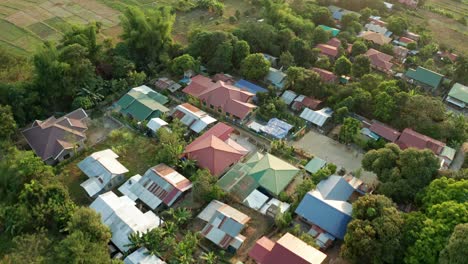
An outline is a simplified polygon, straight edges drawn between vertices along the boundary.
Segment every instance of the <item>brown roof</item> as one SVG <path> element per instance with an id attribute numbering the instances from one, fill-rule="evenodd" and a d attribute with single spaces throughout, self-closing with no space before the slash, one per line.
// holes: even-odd
<path id="1" fill-rule="evenodd" d="M 372 66 L 389 71 L 393 66 L 394 65 L 390 62 L 393 58 L 394 57 L 384 53 L 383 53 L 377 50 L 370 48 L 364 55 L 368 57 L 370 60 Z"/>
<path id="2" fill-rule="evenodd" d="M 391 42 L 391 38 L 385 36 L 379 33 L 368 31 L 366 31 L 362 33 L 360 37 L 361 37 L 364 39 L 372 42 L 379 45 L 383 45 Z"/>
<path id="3" fill-rule="evenodd" d="M 55 159 L 64 149 L 69 149 L 74 147 L 76 143 L 87 138 L 84 132 L 88 129 L 86 123 L 83 121 L 87 116 L 86 112 L 80 108 L 58 119 L 52 116 L 43 121 L 37 120 L 28 128 L 22 131 L 22 133 L 35 153 L 44 160 L 51 158 Z"/>
<path id="4" fill-rule="evenodd" d="M 400 42 L 407 43 L 411 43 L 415 42 L 415 41 L 409 38 L 405 37 L 400 37 L 399 40 Z"/>
<path id="5" fill-rule="evenodd" d="M 208 105 L 212 105 L 216 108 L 220 108 L 225 112 L 232 114 L 240 119 L 244 119 L 256 106 L 250 102 L 254 95 L 249 92 L 238 88 L 222 81 L 212 81 L 211 79 L 201 75 L 198 75 L 192 78 L 191 83 L 182 91 L 206 102 Z"/>
<path id="6" fill-rule="evenodd" d="M 439 141 L 417 132 L 409 128 L 405 128 L 401 134 L 396 143 L 402 149 L 413 147 L 419 149 L 429 149 L 437 155 L 441 153 L 445 145 L 445 143 Z"/>
<path id="7" fill-rule="evenodd" d="M 315 47 L 319 49 L 320 49 L 321 53 L 322 54 L 333 57 L 336 57 L 338 54 L 338 48 L 327 44 L 319 44 Z"/>
<path id="8" fill-rule="evenodd" d="M 391 142 L 395 142 L 397 140 L 401 133 L 398 131 L 386 125 L 373 120 L 372 124 L 369 129 L 376 134 L 386 139 Z"/>
<path id="9" fill-rule="evenodd" d="M 305 96 L 301 95 L 303 96 L 298 96 L 294 101 L 292 106 L 291 106 L 294 110 L 299 111 L 306 107 L 311 109 L 313 110 L 317 110 L 322 103 L 322 101 L 320 100 Z"/>
<path id="10" fill-rule="evenodd" d="M 335 82 L 337 78 L 337 77 L 333 72 L 323 69 L 314 67 L 312 70 L 319 74 L 322 80 L 322 81 L 327 82 Z"/>
<path id="11" fill-rule="evenodd" d="M 341 46 L 341 41 L 337 38 L 332 38 L 327 42 L 327 46 L 328 45 L 338 48 Z"/>

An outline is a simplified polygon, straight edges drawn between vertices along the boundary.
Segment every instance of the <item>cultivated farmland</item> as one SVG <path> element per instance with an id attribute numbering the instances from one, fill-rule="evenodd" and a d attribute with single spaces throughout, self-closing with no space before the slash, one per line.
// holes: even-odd
<path id="1" fill-rule="evenodd" d="M 56 41 L 73 25 L 82 25 L 94 21 L 102 23 L 101 38 L 111 37 L 116 39 L 120 34 L 119 17 L 122 11 L 128 6 L 139 6 L 147 9 L 165 5 L 174 7 L 178 10 L 173 32 L 175 39 L 183 43 L 186 41 L 188 31 L 198 28 L 227 30 L 234 27 L 227 21 L 238 9 L 241 13 L 252 8 L 247 1 L 239 0 L 228 0 L 224 1 L 226 7 L 223 17 L 215 17 L 206 11 L 197 9 L 186 12 L 182 11 L 180 2 L 176 0 L 162 0 L 158 1 L 152 0 L 0 0 L 0 46 L 5 47 L 9 50 L 19 54 L 31 54 L 42 41 Z"/>

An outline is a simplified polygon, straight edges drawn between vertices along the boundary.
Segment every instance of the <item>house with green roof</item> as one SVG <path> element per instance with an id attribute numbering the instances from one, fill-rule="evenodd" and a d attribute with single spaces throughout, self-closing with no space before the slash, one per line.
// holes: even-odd
<path id="1" fill-rule="evenodd" d="M 326 161 L 317 157 L 315 157 L 312 159 L 306 164 L 305 169 L 307 171 L 310 173 L 314 174 L 315 173 L 321 169 L 326 165 Z"/>
<path id="2" fill-rule="evenodd" d="M 452 104 L 461 108 L 466 108 L 468 103 L 468 86 L 463 85 L 459 83 L 455 83 L 450 91 L 447 96 L 446 101 Z"/>
<path id="3" fill-rule="evenodd" d="M 133 88 L 126 94 L 120 99 L 115 103 L 118 109 L 122 114 L 130 116 L 135 119 L 139 121 L 148 120 L 152 118 L 160 117 L 162 113 L 169 112 L 169 109 L 163 105 L 169 101 L 167 97 L 153 90 L 147 86 L 143 85 L 138 87 Z"/>
<path id="4" fill-rule="evenodd" d="M 340 32 L 340 30 L 335 28 L 330 27 L 323 25 L 321 25 L 317 26 L 325 30 L 326 31 L 331 33 L 332 37 L 336 37 Z"/>
<path id="5" fill-rule="evenodd" d="M 410 82 L 411 82 L 417 85 L 434 90 L 438 89 L 443 81 L 444 75 L 435 72 L 419 66 L 415 69 L 417 70 L 412 69 L 408 69 L 408 70 L 405 74 L 406 78 L 410 80 Z"/>
<path id="6" fill-rule="evenodd" d="M 258 188 L 262 189 L 276 196 L 285 189 L 294 178 L 299 171 L 299 169 L 269 153 L 263 154 L 257 152 L 244 163 L 239 163 L 234 166 L 218 181 L 218 185 L 224 190 L 236 196 L 241 200 L 243 200 L 251 193 Z"/>

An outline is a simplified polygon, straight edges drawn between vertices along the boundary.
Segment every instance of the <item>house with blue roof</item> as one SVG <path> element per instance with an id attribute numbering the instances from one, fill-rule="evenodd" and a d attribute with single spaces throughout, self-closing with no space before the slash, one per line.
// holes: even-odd
<path id="1" fill-rule="evenodd" d="M 233 84 L 235 85 L 235 86 L 241 89 L 247 90 L 252 93 L 255 94 L 259 93 L 260 92 L 268 92 L 268 90 L 262 87 L 252 83 L 246 80 L 242 79 Z"/>
<path id="2" fill-rule="evenodd" d="M 344 239 L 348 223 L 351 221 L 352 207 L 348 200 L 355 190 L 355 186 L 351 185 L 345 178 L 337 175 L 332 175 L 318 184 L 316 189 L 307 193 L 300 203 L 295 212 L 304 220 L 309 223 L 317 226 L 339 239 Z"/>
<path id="3" fill-rule="evenodd" d="M 331 4 L 328 8 L 332 14 L 333 19 L 340 21 L 342 20 L 343 15 L 350 14 L 354 14 L 359 18 L 361 15 L 358 13 L 353 11 L 347 10 L 343 8 L 332 5 Z"/>

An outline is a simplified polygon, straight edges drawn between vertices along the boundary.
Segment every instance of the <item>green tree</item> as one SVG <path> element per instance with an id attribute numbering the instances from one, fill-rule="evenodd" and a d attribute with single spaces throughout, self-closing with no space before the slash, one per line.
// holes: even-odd
<path id="1" fill-rule="evenodd" d="M 175 133 L 172 133 L 165 129 L 159 129 L 157 132 L 157 137 L 159 141 L 160 148 L 156 155 L 158 155 L 156 159 L 158 163 L 164 163 L 170 166 L 173 166 L 177 164 L 177 162 L 183 151 L 185 146 L 185 141 L 182 140 L 180 136 Z"/>
<path id="2" fill-rule="evenodd" d="M 6 263 L 4 264 L 15 263 L 48 263 L 52 262 L 51 257 L 49 253 L 51 244 L 52 242 L 43 231 L 38 233 L 26 234 L 13 238 L 13 246 L 10 252 L 2 258 L 0 258 L 0 263 Z"/>
<path id="3" fill-rule="evenodd" d="M 367 48 L 366 44 L 362 41 L 358 40 L 356 40 L 353 44 L 351 51 L 351 55 L 354 56 L 360 55 L 366 53 L 368 48 Z"/>
<path id="4" fill-rule="evenodd" d="M 394 114 L 397 109 L 396 103 L 393 98 L 392 96 L 385 92 L 380 92 L 375 98 L 375 108 L 374 113 L 373 113 L 375 117 L 384 122 L 387 122 L 393 119 Z"/>
<path id="5" fill-rule="evenodd" d="M 338 108 L 335 112 L 334 116 L 334 120 L 339 123 L 343 123 L 344 119 L 349 115 L 349 111 L 347 107 L 345 106 Z"/>
<path id="6" fill-rule="evenodd" d="M 257 54 L 252 54 L 248 55 L 242 63 L 241 68 L 241 73 L 245 78 L 253 80 L 257 80 L 261 79 L 266 76 L 269 70 L 270 66 L 270 62 L 264 58 L 262 54 L 260 53 L 255 53 Z"/>
<path id="7" fill-rule="evenodd" d="M 233 66 L 232 62 L 233 52 L 233 47 L 231 43 L 225 42 L 217 46 L 216 50 L 207 64 L 208 68 L 212 70 L 216 69 L 216 71 L 221 72 L 226 72 L 231 70 Z"/>
<path id="8" fill-rule="evenodd" d="M 393 52 L 394 46 L 392 44 L 388 43 L 386 44 L 385 44 L 380 47 L 380 51 L 384 53 L 392 56 L 394 55 L 394 50 Z"/>
<path id="9" fill-rule="evenodd" d="M 388 27 L 387 25 L 388 30 L 399 36 L 401 36 L 408 28 L 408 24 L 407 20 L 401 17 L 399 17 L 391 16 L 388 20 Z"/>
<path id="10" fill-rule="evenodd" d="M 316 27 L 313 32 L 312 38 L 312 42 L 314 46 L 321 43 L 326 43 L 329 39 L 330 38 L 329 33 L 322 28 L 320 27 Z"/>
<path id="11" fill-rule="evenodd" d="M 235 42 L 234 46 L 233 55 L 233 63 L 234 67 L 239 68 L 241 67 L 241 64 L 244 59 L 250 54 L 250 48 L 249 44 L 245 41 L 242 40 L 240 41 Z"/>
<path id="12" fill-rule="evenodd" d="M 205 169 L 201 170 L 199 169 L 191 179 L 193 184 L 192 191 L 192 196 L 195 201 L 200 202 L 208 202 L 214 199 L 220 199 L 224 194 L 222 190 L 216 183 L 216 178 L 211 175 L 209 171 Z"/>
<path id="13" fill-rule="evenodd" d="M 326 92 L 325 87 L 322 83 L 319 75 L 315 72 L 311 70 L 299 67 L 294 66 L 289 68 L 286 72 L 287 77 L 286 78 L 286 83 L 285 87 L 298 93 L 319 98 L 324 97 Z"/>
<path id="14" fill-rule="evenodd" d="M 366 74 L 370 73 L 371 68 L 370 65 L 370 60 L 367 56 L 361 55 L 357 55 L 354 62 L 352 65 L 352 69 L 351 69 L 353 77 L 359 78 Z"/>
<path id="15" fill-rule="evenodd" d="M 468 83 L 468 61 L 466 57 L 462 56 L 458 57 L 455 63 L 455 67 L 454 76 L 455 81 L 459 82 L 460 83 L 464 83 L 464 84 Z"/>
<path id="16" fill-rule="evenodd" d="M 463 179 L 459 180 L 443 177 L 438 179 L 433 180 L 428 187 L 424 190 L 424 196 L 422 199 L 423 204 L 425 208 L 429 208 L 434 205 L 439 204 L 446 201 L 454 200 L 460 202 L 465 202 L 467 198 L 466 196 L 466 192 L 468 189 L 468 180 Z"/>
<path id="17" fill-rule="evenodd" d="M 351 63 L 346 57 L 342 56 L 336 60 L 334 67 L 334 71 L 338 76 L 347 75 L 351 73 L 352 64 Z"/>
<path id="18" fill-rule="evenodd" d="M 466 262 L 466 250 L 468 247 L 468 223 L 463 223 L 465 224 L 460 224 L 456 226 L 445 248 L 441 251 L 439 259 L 439 264 L 462 264 Z"/>
<path id="19" fill-rule="evenodd" d="M 0 124 L 0 141 L 7 140 L 9 140 L 11 136 L 15 133 L 17 126 L 13 116 L 12 110 L 11 106 L 7 105 L 3 106 L 4 105 L 0 105 L 0 120 L 3 120 Z"/>
<path id="20" fill-rule="evenodd" d="M 355 138 L 358 135 L 359 131 L 361 125 L 359 121 L 353 118 L 349 117 L 344 119 L 344 123 L 340 130 L 339 136 L 340 142 L 347 144 L 352 143 Z"/>
<path id="21" fill-rule="evenodd" d="M 111 233 L 108 227 L 104 225 L 101 221 L 100 215 L 90 208 L 84 207 L 79 207 L 73 214 L 66 228 L 66 229 L 70 234 L 76 232 L 81 232 L 89 237 L 91 242 L 102 242 L 103 244 L 107 244 L 111 237 Z"/>
<path id="22" fill-rule="evenodd" d="M 183 75 L 185 71 L 192 70 L 192 71 L 196 71 L 197 69 L 198 63 L 193 57 L 188 54 L 185 54 L 178 57 L 174 58 L 171 65 L 171 69 L 174 74 L 179 75 Z"/>
<path id="23" fill-rule="evenodd" d="M 308 68 L 314 65 L 318 57 L 319 51 L 315 50 L 304 40 L 296 37 L 289 41 L 288 51 L 292 54 L 297 65 L 303 67 Z"/>
<path id="24" fill-rule="evenodd" d="M 55 247 L 55 258 L 58 263 L 86 264 L 97 263 L 109 263 L 109 258 L 108 251 L 106 243 L 101 243 L 93 242 L 91 238 L 84 233 L 80 231 L 76 231 L 71 234 L 64 239 Z"/>
<path id="25" fill-rule="evenodd" d="M 353 263 L 401 263 L 398 258 L 400 251 L 400 245 L 401 231 L 403 224 L 403 218 L 390 199 L 382 195 L 366 195 L 358 199 L 353 205 L 352 220 L 348 225 L 347 232 L 341 250 L 341 255 Z"/>
<path id="26" fill-rule="evenodd" d="M 279 58 L 280 65 L 282 66 L 284 70 L 287 70 L 290 66 L 294 66 L 294 58 L 290 52 L 288 51 L 286 51 L 281 54 Z"/>
<path id="27" fill-rule="evenodd" d="M 144 11 L 135 7 L 128 7 L 123 13 L 121 17 L 121 24 L 123 31 L 121 37 L 126 45 L 127 45 L 130 56 L 136 63 L 139 67 L 146 67 L 151 63 L 156 64 L 166 62 L 168 59 L 168 50 L 172 43 L 171 33 L 173 24 L 175 20 L 175 16 L 170 9 L 165 7 L 156 9 L 149 9 Z"/>

